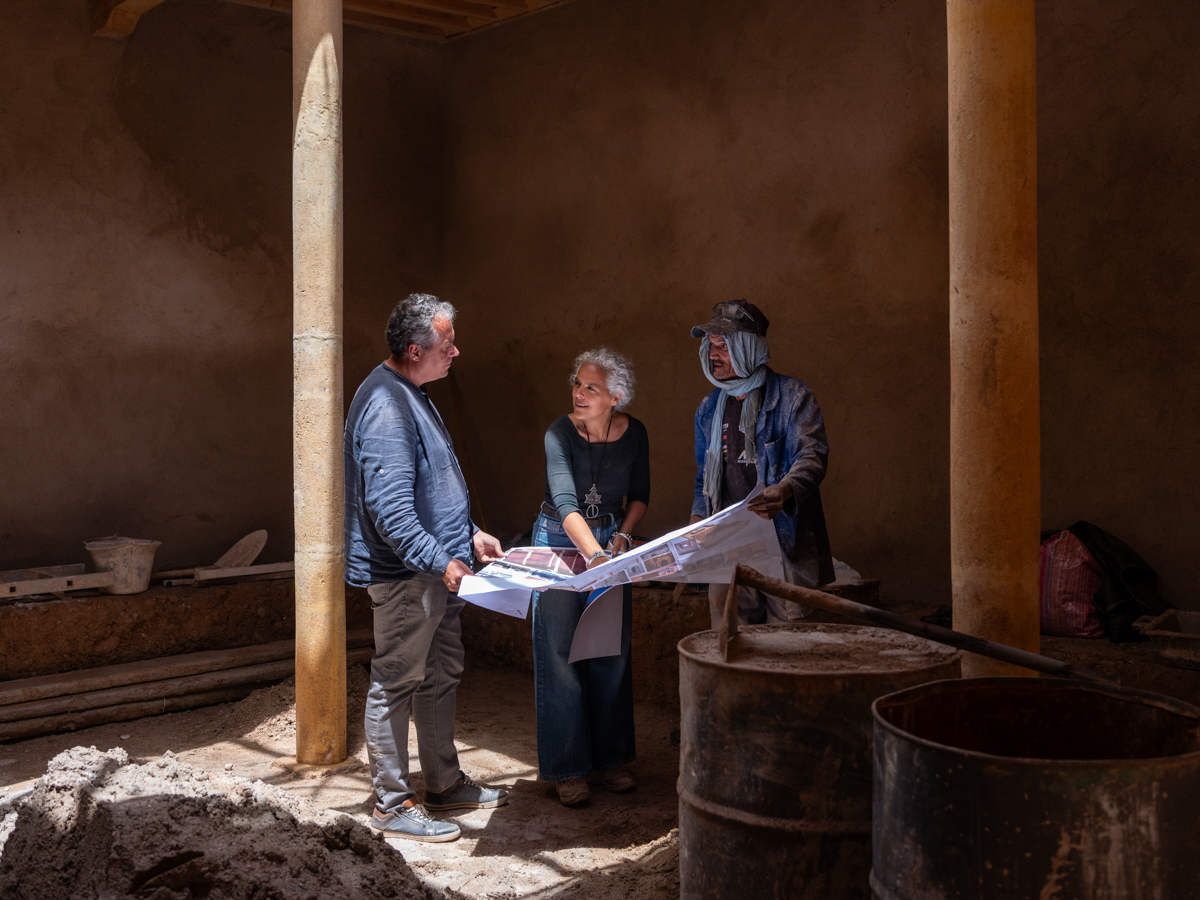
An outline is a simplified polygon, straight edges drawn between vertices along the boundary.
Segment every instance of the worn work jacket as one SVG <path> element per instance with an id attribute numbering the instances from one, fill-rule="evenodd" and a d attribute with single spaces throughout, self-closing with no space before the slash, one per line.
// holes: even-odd
<path id="1" fill-rule="evenodd" d="M 420 572 L 441 577 L 452 559 L 473 563 L 472 537 L 476 529 L 470 519 L 468 490 L 443 421 L 425 392 L 383 363 L 361 384 L 351 404 L 344 433 L 346 582 L 356 586 L 402 581 Z"/>
<path id="2" fill-rule="evenodd" d="M 798 567 L 805 568 L 813 561 L 817 562 L 818 584 L 827 584 L 835 579 L 819 486 L 826 472 L 828 449 L 822 414 L 812 393 L 801 380 L 778 374 L 768 368 L 763 399 L 756 425 L 756 452 L 759 478 L 768 486 L 786 481 L 792 485 L 793 495 L 773 520 L 783 554 Z M 714 389 L 702 401 L 695 415 L 695 450 L 697 469 L 692 514 L 706 517 L 715 513 L 703 492 L 705 462 L 719 389 Z"/>

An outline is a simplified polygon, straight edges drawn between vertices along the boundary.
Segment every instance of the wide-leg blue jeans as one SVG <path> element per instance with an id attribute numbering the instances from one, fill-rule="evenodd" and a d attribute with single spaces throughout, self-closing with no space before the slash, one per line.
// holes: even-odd
<path id="1" fill-rule="evenodd" d="M 543 781 L 559 781 L 626 764 L 635 759 L 631 646 L 632 614 L 632 585 L 624 585 L 621 648 L 618 656 L 590 659 L 571 664 L 567 661 L 575 629 L 585 607 L 586 593 L 552 590 L 533 593 L 533 633 L 539 776 Z M 533 530 L 533 545 L 566 548 L 574 546 L 559 521 L 540 513 Z M 591 529 L 601 546 L 606 546 L 618 525 Z"/>

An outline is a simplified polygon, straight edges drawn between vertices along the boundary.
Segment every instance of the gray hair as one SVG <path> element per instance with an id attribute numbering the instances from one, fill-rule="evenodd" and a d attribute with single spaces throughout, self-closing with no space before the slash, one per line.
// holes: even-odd
<path id="1" fill-rule="evenodd" d="M 439 300 L 434 294 L 414 293 L 398 303 L 389 318 L 385 333 L 388 346 L 394 356 L 402 358 L 409 346 L 415 344 L 423 350 L 430 350 L 437 341 L 438 336 L 433 324 L 435 319 L 441 318 L 453 323 L 457 312 L 450 303 Z"/>
<path id="2" fill-rule="evenodd" d="M 607 348 L 602 347 L 583 352 L 576 357 L 569 381 L 573 386 L 581 366 L 591 363 L 604 371 L 606 386 L 610 393 L 619 395 L 620 398 L 616 405 L 617 410 L 623 410 L 633 399 L 635 386 L 635 378 L 631 362 L 623 355 Z"/>

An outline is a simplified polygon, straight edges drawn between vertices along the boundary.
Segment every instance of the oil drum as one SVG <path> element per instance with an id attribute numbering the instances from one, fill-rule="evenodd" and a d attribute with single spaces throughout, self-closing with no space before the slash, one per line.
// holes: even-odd
<path id="1" fill-rule="evenodd" d="M 1171 900 L 1200 897 L 1200 708 L 1158 694 L 1063 679 L 985 678 L 932 683 L 882 697 L 874 703 L 874 817 L 872 887 L 875 900 L 1076 900 Z"/>
<path id="2" fill-rule="evenodd" d="M 798 624 L 747 626 L 736 635 L 728 661 L 722 659 L 715 630 L 690 635 L 680 642 L 681 756 L 678 786 L 681 896 L 683 900 L 869 898 L 872 731 L 870 704 L 881 695 L 929 681 L 959 676 L 959 652 L 942 645 L 886 629 L 850 625 Z"/>

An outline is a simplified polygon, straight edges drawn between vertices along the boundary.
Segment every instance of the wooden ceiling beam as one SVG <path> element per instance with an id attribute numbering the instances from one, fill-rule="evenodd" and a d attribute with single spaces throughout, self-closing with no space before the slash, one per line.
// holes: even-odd
<path id="1" fill-rule="evenodd" d="M 441 41 L 447 36 L 447 31 L 441 28 L 408 22 L 393 18 L 349 10 L 344 8 L 343 19 L 344 23 L 379 31 L 426 40 Z"/>
<path id="2" fill-rule="evenodd" d="M 439 28 L 405 22 L 395 19 L 350 10 L 347 3 L 344 7 L 343 22 L 372 30 L 426 40 L 440 41 L 445 38 L 446 32 Z M 292 0 L 229 0 L 242 5 L 271 9 L 291 14 L 293 5 Z"/>
<path id="3" fill-rule="evenodd" d="M 403 0 L 405 5 L 433 11 L 447 13 L 484 21 L 494 21 L 512 13 L 505 8 L 498 8 L 483 0 Z"/>
<path id="4" fill-rule="evenodd" d="M 511 18 L 517 18 L 564 3 L 570 0 L 343 0 L 343 23 L 394 34 L 439 42 L 489 28 Z M 239 4 L 291 13 L 293 0 L 229 0 Z M 93 0 L 95 7 L 122 7 L 132 4 L 152 7 L 163 0 Z"/>
<path id="5" fill-rule="evenodd" d="M 537 8 L 536 4 L 538 0 L 507 0 L 479 0 L 485 5 L 501 9 L 507 9 L 520 12 L 524 12 Z"/>
<path id="6" fill-rule="evenodd" d="M 94 36 L 122 38 L 132 33 L 141 15 L 163 1 L 161 0 L 92 0 L 92 32 Z"/>
<path id="7" fill-rule="evenodd" d="M 493 19 L 478 19 L 474 22 L 465 17 L 446 13 L 440 13 L 418 8 L 408 3 L 392 2 L 388 0 L 343 0 L 343 11 L 352 12 L 409 22 L 415 24 L 432 26 L 454 34 L 471 29 L 477 24 L 484 24 Z"/>

